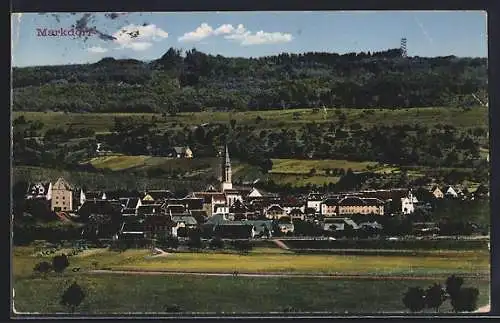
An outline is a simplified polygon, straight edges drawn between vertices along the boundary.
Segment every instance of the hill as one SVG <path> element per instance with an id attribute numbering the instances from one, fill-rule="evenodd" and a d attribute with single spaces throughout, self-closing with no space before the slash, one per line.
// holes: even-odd
<path id="1" fill-rule="evenodd" d="M 118 112 L 158 112 L 162 113 L 195 112 L 206 110 L 264 110 L 312 107 L 316 106 L 356 108 L 391 107 L 467 106 L 477 103 L 472 94 L 486 99 L 487 79 L 487 60 L 482 58 L 435 57 L 431 58 L 415 57 L 403 58 L 397 48 L 375 53 L 350 53 L 342 55 L 331 53 L 284 54 L 258 58 L 233 58 L 209 55 L 193 49 L 182 55 L 179 49 L 170 48 L 161 58 L 147 63 L 134 60 L 121 60 L 105 58 L 94 64 L 13 68 L 14 107 L 15 111 Z"/>

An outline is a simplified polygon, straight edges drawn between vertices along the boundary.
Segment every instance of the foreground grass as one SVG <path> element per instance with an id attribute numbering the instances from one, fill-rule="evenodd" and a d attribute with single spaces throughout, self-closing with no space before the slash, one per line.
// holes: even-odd
<path id="1" fill-rule="evenodd" d="M 310 273 L 326 272 L 361 273 L 426 274 L 475 273 L 489 271 L 489 254 L 480 252 L 444 253 L 428 257 L 367 256 L 296 255 L 278 248 L 256 248 L 248 255 L 213 253 L 175 253 L 163 258 L 147 258 L 149 250 L 128 250 L 122 253 L 101 249 L 92 249 L 70 258 L 70 267 L 62 274 L 49 273 L 45 278 L 33 273 L 33 266 L 40 261 L 51 261 L 51 256 L 37 258 L 34 247 L 14 247 L 13 252 L 13 282 L 15 290 L 15 309 L 19 312 L 57 313 L 67 311 L 59 303 L 60 296 L 70 283 L 76 280 L 84 289 L 87 296 L 78 310 L 85 314 L 164 312 L 168 306 L 179 305 L 184 311 L 199 312 L 280 312 L 289 307 L 302 311 L 323 311 L 343 313 L 401 312 L 405 310 L 400 297 L 409 286 L 426 287 L 435 282 L 442 283 L 442 277 L 427 281 L 395 280 L 334 280 L 322 278 L 283 278 L 170 276 L 166 275 L 153 276 L 107 274 L 85 274 L 86 270 L 96 268 L 196 271 L 226 271 L 255 272 L 272 271 Z M 489 302 L 489 281 L 466 279 L 466 285 L 480 288 L 480 306 Z M 74 267 L 81 267 L 81 273 L 71 272 Z M 442 311 L 450 310 L 449 305 L 444 305 Z"/>
<path id="2" fill-rule="evenodd" d="M 53 313 L 68 311 L 59 304 L 60 295 L 74 279 L 85 289 L 86 297 L 77 311 L 84 314 L 101 313 L 131 313 L 164 312 L 168 306 L 177 305 L 185 312 L 217 312 L 221 313 L 266 312 L 282 312 L 286 307 L 291 307 L 298 311 L 324 311 L 340 313 L 361 313 L 406 312 L 401 300 L 403 294 L 409 286 L 427 287 L 436 281 L 367 281 L 289 278 L 203 277 L 175 276 L 81 275 L 77 276 L 64 274 L 58 277 L 54 276 L 46 278 L 27 278 L 14 281 L 15 295 L 15 309 L 19 312 Z M 489 283 L 482 281 L 466 280 L 466 285 L 479 288 L 480 292 L 479 306 L 489 303 Z M 440 312 L 450 311 L 450 307 L 447 301 Z"/>

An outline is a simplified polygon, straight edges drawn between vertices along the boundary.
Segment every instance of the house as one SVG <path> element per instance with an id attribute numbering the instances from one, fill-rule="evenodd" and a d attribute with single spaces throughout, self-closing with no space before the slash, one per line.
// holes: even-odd
<path id="1" fill-rule="evenodd" d="M 277 220 L 283 217 L 287 217 L 287 215 L 284 209 L 278 204 L 273 204 L 264 210 L 265 217 L 269 219 L 275 219 Z"/>
<path id="2" fill-rule="evenodd" d="M 328 198 L 321 202 L 321 215 L 325 217 L 327 217 L 336 216 L 338 212 L 338 205 L 339 199 L 337 198 Z"/>
<path id="3" fill-rule="evenodd" d="M 85 199 L 88 200 L 106 200 L 107 198 L 106 193 L 101 191 L 87 191 L 85 194 Z"/>
<path id="4" fill-rule="evenodd" d="M 105 192 L 107 200 L 108 199 L 114 199 L 119 200 L 123 198 L 141 198 L 142 194 L 138 191 L 118 190 L 115 190 L 111 191 L 107 191 Z"/>
<path id="5" fill-rule="evenodd" d="M 193 158 L 193 154 L 192 150 L 188 147 L 180 147 L 176 146 L 178 147 L 171 147 L 173 148 L 167 150 L 167 155 L 168 157 L 181 158 Z"/>
<path id="6" fill-rule="evenodd" d="M 229 207 L 224 203 L 214 203 L 213 206 L 213 215 L 222 215 L 227 216 L 229 213 Z"/>
<path id="7" fill-rule="evenodd" d="M 29 184 L 28 187 L 25 198 L 29 200 L 33 199 L 50 201 L 52 198 L 52 183 L 48 182 L 38 182 L 40 183 Z"/>
<path id="8" fill-rule="evenodd" d="M 452 198 L 456 198 L 460 195 L 459 194 L 452 186 L 448 186 L 446 190 L 444 195 L 447 197 Z"/>
<path id="9" fill-rule="evenodd" d="M 169 204 L 165 206 L 166 213 L 170 215 L 188 215 L 189 213 L 185 206 L 181 204 Z"/>
<path id="10" fill-rule="evenodd" d="M 232 215 L 235 220 L 245 220 L 248 218 L 248 214 L 254 212 L 250 212 L 249 208 L 245 205 L 243 203 L 241 200 L 236 200 L 236 202 L 229 207 L 229 211 L 230 215 Z"/>
<path id="11" fill-rule="evenodd" d="M 303 214 L 305 211 L 305 207 L 306 209 L 305 203 L 296 198 L 284 198 L 280 204 L 283 208 L 287 214 L 289 214 L 294 210 L 300 210 Z"/>
<path id="12" fill-rule="evenodd" d="M 189 198 L 198 198 L 203 200 L 203 205 L 202 209 L 206 212 L 208 217 L 211 217 L 215 212 L 215 205 L 227 204 L 226 197 L 223 193 L 215 191 L 207 191 L 205 192 L 194 192 L 189 195 Z"/>
<path id="13" fill-rule="evenodd" d="M 194 217 L 190 216 L 172 216 L 172 221 L 173 221 L 178 224 L 179 227 L 184 227 L 190 229 L 196 228 L 198 224 L 198 223 Z"/>
<path id="14" fill-rule="evenodd" d="M 250 192 L 249 192 L 247 196 L 250 198 L 261 197 L 263 197 L 263 194 L 257 189 L 256 188 L 252 188 Z"/>
<path id="15" fill-rule="evenodd" d="M 72 195 L 73 205 L 73 209 L 77 210 L 84 204 L 86 200 L 86 196 L 82 188 L 79 189 L 73 189 Z"/>
<path id="16" fill-rule="evenodd" d="M 59 178 L 54 184 L 51 189 L 52 193 L 51 200 L 51 210 L 56 212 L 63 211 L 73 211 L 73 190 L 69 183 L 62 178 Z"/>
<path id="17" fill-rule="evenodd" d="M 437 185 L 436 185 L 432 187 L 430 191 L 432 194 L 436 199 L 440 199 L 444 198 L 444 194 Z"/>
<path id="18" fill-rule="evenodd" d="M 415 204 L 419 202 L 418 201 L 416 197 L 412 194 L 411 189 L 408 193 L 408 196 L 401 198 L 401 213 L 406 215 L 408 214 L 412 214 L 415 210 Z"/>
<path id="19" fill-rule="evenodd" d="M 184 204 L 188 210 L 203 210 L 203 206 L 204 200 L 203 198 L 185 198 L 180 202 L 184 203 Z"/>
<path id="20" fill-rule="evenodd" d="M 142 201 L 163 201 L 167 199 L 171 198 L 175 195 L 169 190 L 148 190 L 144 195 L 142 198 Z"/>
<path id="21" fill-rule="evenodd" d="M 233 205 L 236 201 L 243 201 L 242 196 L 242 194 L 237 190 L 230 189 L 226 189 L 224 192 L 226 199 L 226 204 L 229 206 Z"/>
<path id="22" fill-rule="evenodd" d="M 300 209 L 293 209 L 288 215 L 290 216 L 292 220 L 300 220 L 304 221 L 305 219 L 305 213 Z"/>
<path id="23" fill-rule="evenodd" d="M 115 202 L 107 200 L 87 200 L 80 208 L 77 212 L 81 219 L 85 220 L 94 215 L 121 215 L 123 210 L 123 206 L 119 202 Z"/>
<path id="24" fill-rule="evenodd" d="M 137 208 L 137 215 L 140 216 L 147 216 L 154 215 L 165 214 L 165 212 L 161 204 L 145 204 L 147 205 L 142 205 Z"/>
<path id="25" fill-rule="evenodd" d="M 338 215 L 355 214 L 369 214 L 384 215 L 384 202 L 376 198 L 363 198 L 351 196 L 348 196 L 341 199 L 338 203 Z"/>
<path id="26" fill-rule="evenodd" d="M 321 204 L 323 200 L 323 196 L 321 194 L 317 193 L 312 193 L 308 195 L 306 203 L 306 208 L 314 208 L 315 212 L 318 214 L 320 214 L 321 210 Z"/>

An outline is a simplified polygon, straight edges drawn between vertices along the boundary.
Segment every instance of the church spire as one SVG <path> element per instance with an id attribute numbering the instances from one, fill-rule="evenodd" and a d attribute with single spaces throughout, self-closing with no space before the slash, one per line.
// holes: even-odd
<path id="1" fill-rule="evenodd" d="M 222 180 L 221 187 L 222 191 L 229 190 L 233 189 L 232 188 L 232 172 L 229 154 L 228 147 L 226 144 L 225 149 L 225 160 L 223 164 L 221 165 L 222 167 Z"/>
<path id="2" fill-rule="evenodd" d="M 230 160 L 228 149 L 228 147 L 226 144 L 225 149 L 225 166 L 229 166 L 231 165 Z"/>

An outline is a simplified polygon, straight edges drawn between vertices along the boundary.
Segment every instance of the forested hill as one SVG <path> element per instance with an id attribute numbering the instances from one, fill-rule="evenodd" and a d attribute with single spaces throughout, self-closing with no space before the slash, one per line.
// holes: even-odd
<path id="1" fill-rule="evenodd" d="M 230 58 L 205 54 L 194 49 L 184 53 L 171 47 L 162 57 L 151 62 L 105 58 L 94 64 L 13 68 L 14 111 L 120 112 L 157 112 L 198 111 L 208 109 L 260 110 L 323 106 L 356 108 L 387 107 L 463 106 L 477 104 L 472 94 L 486 98 L 487 88 L 487 58 L 458 58 L 453 56 L 429 58 L 415 57 L 402 58 L 398 48 L 374 53 L 352 53 L 341 55 L 333 53 L 284 54 L 259 58 Z"/>

